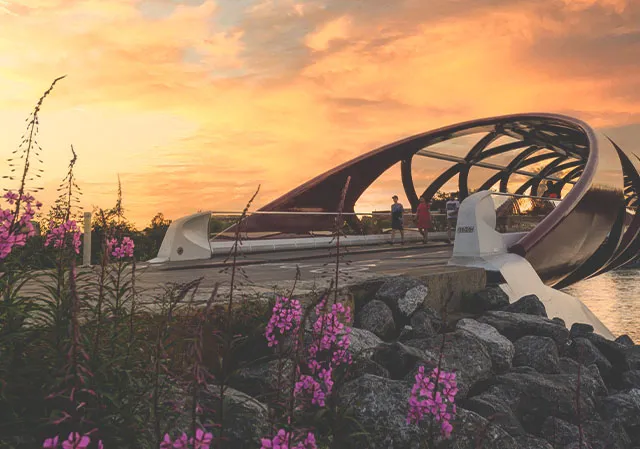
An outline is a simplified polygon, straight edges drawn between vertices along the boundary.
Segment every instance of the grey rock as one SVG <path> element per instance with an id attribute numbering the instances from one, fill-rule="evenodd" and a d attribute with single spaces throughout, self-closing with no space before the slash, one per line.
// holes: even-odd
<path id="1" fill-rule="evenodd" d="M 558 347 L 562 347 L 568 341 L 569 332 L 566 328 L 550 320 L 541 317 L 530 315 L 498 311 L 493 311 L 477 319 L 480 322 L 488 324 L 496 328 L 498 332 L 513 341 L 527 335 L 546 336 L 554 339 Z"/>
<path id="2" fill-rule="evenodd" d="M 388 340 L 392 338 L 396 330 L 395 323 L 392 311 L 385 303 L 379 300 L 373 300 L 365 305 L 356 317 L 356 324 L 361 328 L 370 331 L 379 337 L 384 340 Z"/>
<path id="3" fill-rule="evenodd" d="M 229 382 L 232 387 L 257 399 L 261 399 L 274 396 L 275 392 L 282 392 L 286 395 L 290 390 L 291 381 L 290 379 L 293 371 L 294 361 L 287 359 L 281 360 L 273 360 L 262 364 L 250 366 L 240 369 L 233 374 Z"/>
<path id="4" fill-rule="evenodd" d="M 269 431 L 268 407 L 262 403 L 243 393 L 232 388 L 227 388 L 224 395 L 224 419 L 225 436 L 230 447 L 241 449 L 253 449 L 260 446 L 260 441 Z M 205 410 L 218 410 L 220 401 L 214 385 L 212 391 L 206 392 L 201 399 L 201 404 Z M 202 422 L 215 422 L 219 423 L 220 419 L 215 415 L 208 416 L 205 412 L 201 417 Z"/>
<path id="5" fill-rule="evenodd" d="M 627 428 L 629 427 L 640 426 L 640 389 L 632 389 L 627 392 L 618 393 L 607 397 L 602 400 L 600 406 L 600 413 L 603 418 L 607 420 L 617 420 Z"/>
<path id="6" fill-rule="evenodd" d="M 492 361 L 486 346 L 474 336 L 459 329 L 454 332 L 440 335 L 427 339 L 413 340 L 405 343 L 431 354 L 431 361 L 437 361 L 442 347 L 442 342 L 444 337 L 444 348 L 442 352 L 443 369 L 457 372 L 458 398 L 465 398 L 472 387 L 477 383 L 487 380 L 491 377 Z"/>
<path id="7" fill-rule="evenodd" d="M 631 347 L 635 345 L 634 341 L 627 334 L 623 334 L 615 339 L 615 342 L 627 347 Z"/>
<path id="8" fill-rule="evenodd" d="M 577 374 L 580 366 L 584 371 L 584 368 L 581 364 L 574 360 L 570 358 L 566 357 L 559 357 L 559 367 L 562 373 L 567 374 Z"/>
<path id="9" fill-rule="evenodd" d="M 586 367 L 572 359 L 561 357 L 559 364 L 562 373 L 567 374 L 578 375 L 579 371 L 581 376 L 589 376 L 595 383 L 598 387 L 598 396 L 604 396 L 609 394 L 609 390 L 604 381 L 597 366 L 593 364 Z"/>
<path id="10" fill-rule="evenodd" d="M 533 368 L 540 373 L 556 374 L 560 372 L 558 351 L 554 340 L 548 337 L 534 336 L 525 336 L 515 341 L 514 345 L 515 351 L 513 362 L 513 366 L 528 366 Z"/>
<path id="11" fill-rule="evenodd" d="M 595 449 L 593 446 L 585 442 L 580 443 L 579 441 L 575 441 L 571 443 L 570 443 L 562 448 L 563 449 Z"/>
<path id="12" fill-rule="evenodd" d="M 345 379 L 347 381 L 353 380 L 366 374 L 369 374 L 384 378 L 390 378 L 391 375 L 387 369 L 373 360 L 367 359 L 356 359 L 347 368 Z"/>
<path id="13" fill-rule="evenodd" d="M 462 408 L 458 408 L 458 412 L 455 417 L 451 422 L 453 428 L 452 437 L 446 440 L 440 437 L 436 438 L 436 449 L 474 449 L 481 448 L 504 449 L 520 449 L 515 439 L 499 426 L 494 423 L 471 411 Z"/>
<path id="14" fill-rule="evenodd" d="M 632 369 L 629 365 L 626 354 L 626 352 L 629 348 L 619 343 L 607 339 L 595 333 L 592 333 L 585 336 L 585 338 L 589 339 L 594 345 L 610 362 L 615 370 L 623 372 Z"/>
<path id="15" fill-rule="evenodd" d="M 400 314 L 404 317 L 409 317 L 421 306 L 422 306 L 428 295 L 429 291 L 426 285 L 418 285 L 408 290 L 407 290 L 405 294 L 399 298 L 397 303 Z"/>
<path id="16" fill-rule="evenodd" d="M 473 411 L 486 419 L 490 420 L 495 424 L 499 426 L 512 436 L 524 435 L 525 432 L 522 426 L 513 413 L 509 405 L 501 398 L 497 396 L 485 393 L 481 395 L 469 398 L 460 402 L 460 406 L 467 410 Z"/>
<path id="17" fill-rule="evenodd" d="M 527 295 L 512 303 L 502 309 L 502 311 L 510 312 L 515 313 L 520 313 L 532 315 L 539 316 L 546 318 L 548 317 L 545 306 L 544 305 L 537 296 L 538 295 Z"/>
<path id="18" fill-rule="evenodd" d="M 408 409 L 407 402 L 411 393 L 411 386 L 406 382 L 388 379 L 366 374 L 361 377 L 346 383 L 338 391 L 337 400 L 338 406 L 344 409 L 351 410 L 353 419 L 358 425 L 351 421 L 347 422 L 341 432 L 335 436 L 337 447 L 366 447 L 372 449 L 420 449 L 420 440 L 426 435 L 426 426 L 420 426 L 413 424 L 407 424 L 406 418 Z M 367 437 L 353 435 L 364 430 L 368 433 Z"/>
<path id="19" fill-rule="evenodd" d="M 492 361 L 492 365 L 494 373 L 502 373 L 508 371 L 511 367 L 515 351 L 513 343 L 503 336 L 493 327 L 487 324 L 471 319 L 463 319 L 457 322 L 456 329 L 469 334 L 481 341 L 487 349 Z"/>
<path id="20" fill-rule="evenodd" d="M 553 449 L 553 446 L 543 439 L 527 434 L 523 435 L 514 437 L 518 445 L 519 449 Z"/>
<path id="21" fill-rule="evenodd" d="M 422 307 L 413 314 L 410 319 L 410 324 L 419 338 L 425 338 L 437 334 L 443 327 L 443 321 L 433 309 L 426 307 Z"/>
<path id="22" fill-rule="evenodd" d="M 439 312 L 425 305 L 418 309 L 412 316 L 413 327 L 415 324 L 414 318 L 421 321 L 426 319 L 426 320 L 430 321 L 432 327 L 437 334 L 444 331 L 443 313 Z"/>
<path id="23" fill-rule="evenodd" d="M 423 304 L 427 297 L 428 293 L 428 288 L 423 282 L 415 278 L 403 276 L 395 276 L 387 279 L 384 284 L 380 287 L 375 296 L 375 299 L 385 302 L 392 310 L 399 325 L 408 324 L 410 316 Z"/>
<path id="24" fill-rule="evenodd" d="M 562 449 L 569 444 L 580 440 L 580 431 L 578 426 L 552 416 L 549 416 L 542 425 L 541 434 L 555 449 Z M 583 442 L 587 443 L 585 438 L 583 432 Z"/>
<path id="25" fill-rule="evenodd" d="M 500 287 L 489 287 L 470 295 L 463 296 L 461 300 L 460 307 L 462 312 L 474 314 L 481 314 L 488 311 L 500 309 L 509 305 L 509 297 Z"/>
<path id="26" fill-rule="evenodd" d="M 562 318 L 558 317 L 554 317 L 553 316 L 552 321 L 564 327 L 566 327 L 566 323 L 565 322 Z"/>
<path id="27" fill-rule="evenodd" d="M 640 389 L 640 370 L 632 370 L 622 373 L 620 385 L 622 389 Z"/>
<path id="28" fill-rule="evenodd" d="M 582 426 L 584 434 L 594 448 L 611 449 L 629 449 L 631 446 L 631 440 L 620 421 L 616 420 L 606 421 L 597 420 L 593 421 L 586 420 Z"/>
<path id="29" fill-rule="evenodd" d="M 594 329 L 592 325 L 584 323 L 575 323 L 571 326 L 570 333 L 570 338 L 583 337 L 594 332 Z"/>
<path id="30" fill-rule="evenodd" d="M 401 330 L 397 340 L 401 342 L 402 342 L 413 339 L 418 338 L 416 335 L 412 326 L 405 325 Z"/>
<path id="31" fill-rule="evenodd" d="M 589 339 L 582 337 L 575 337 L 565 352 L 565 355 L 575 360 L 585 366 L 592 364 L 596 364 L 602 376 L 607 377 L 612 370 L 612 366 L 608 359 L 594 346 Z"/>
<path id="32" fill-rule="evenodd" d="M 376 335 L 372 332 L 367 330 L 353 327 L 350 333 L 350 339 L 349 351 L 353 356 L 369 358 L 372 356 L 374 348 L 381 344 L 383 341 Z"/>
<path id="33" fill-rule="evenodd" d="M 417 348 L 406 345 L 398 342 L 392 343 L 383 343 L 375 348 L 372 358 L 375 362 L 379 364 L 388 370 L 392 379 L 403 379 L 413 370 L 419 362 L 430 362 L 432 367 L 437 365 L 433 363 L 438 359 L 434 354 L 426 352 Z"/>
<path id="34" fill-rule="evenodd" d="M 578 385 L 578 376 L 573 374 L 558 374 L 518 373 L 511 372 L 494 378 L 496 383 L 489 388 L 486 393 L 495 395 L 505 400 L 528 433 L 538 434 L 545 419 L 549 416 L 555 416 L 566 421 L 574 423 L 577 419 L 576 385 Z M 597 402 L 606 392 L 596 380 L 587 373 L 581 377 L 580 411 L 582 419 L 586 419 L 594 415 Z"/>

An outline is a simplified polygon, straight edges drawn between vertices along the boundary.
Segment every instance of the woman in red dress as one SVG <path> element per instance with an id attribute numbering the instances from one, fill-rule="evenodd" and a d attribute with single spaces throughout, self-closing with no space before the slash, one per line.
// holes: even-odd
<path id="1" fill-rule="evenodd" d="M 431 217 L 428 205 L 424 197 L 420 197 L 420 202 L 417 208 L 417 226 L 419 231 L 423 237 L 423 243 L 427 244 L 428 240 L 428 230 L 431 226 Z"/>

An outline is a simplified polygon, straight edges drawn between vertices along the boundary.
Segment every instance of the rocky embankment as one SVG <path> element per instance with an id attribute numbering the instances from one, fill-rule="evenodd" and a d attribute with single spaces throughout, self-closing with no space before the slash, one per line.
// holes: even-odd
<path id="1" fill-rule="evenodd" d="M 436 438 L 432 448 L 572 449 L 580 447 L 594 449 L 640 449 L 640 345 L 635 345 L 627 335 L 610 341 L 594 333 L 590 325 L 574 324 L 569 331 L 561 319 L 547 316 L 544 305 L 533 294 L 511 304 L 500 288 L 489 288 L 463 299 L 460 312 L 452 320 L 424 305 L 429 290 L 419 280 L 397 276 L 387 280 L 369 297 L 357 302 L 350 349 L 354 357 L 345 382 L 337 390 L 338 406 L 351 411 L 354 422 L 368 433 L 368 439 L 358 447 L 374 449 L 418 449 L 429 435 L 428 420 L 421 425 L 407 424 L 408 401 L 419 365 L 429 371 L 436 366 L 442 349 L 442 369 L 456 372 L 459 391 L 455 399 L 457 407 L 451 439 Z M 229 427 L 240 447 L 252 447 L 248 441 L 266 432 L 267 407 L 244 399 L 246 394 L 254 395 L 277 388 L 273 379 L 275 360 L 245 370 L 234 380 L 232 393 L 247 410 L 243 420 Z M 337 435 L 337 447 L 354 447 L 348 436 L 356 430 L 344 425 L 345 443 L 341 446 Z"/>

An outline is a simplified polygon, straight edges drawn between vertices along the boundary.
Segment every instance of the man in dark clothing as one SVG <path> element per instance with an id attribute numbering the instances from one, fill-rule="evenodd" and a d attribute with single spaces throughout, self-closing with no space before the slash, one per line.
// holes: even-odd
<path id="1" fill-rule="evenodd" d="M 401 238 L 401 243 L 404 244 L 403 216 L 403 206 L 398 201 L 398 196 L 394 195 L 392 198 L 393 202 L 391 209 L 391 223 L 392 231 L 391 240 L 391 244 L 395 244 L 395 235 L 397 230 L 401 231 L 400 232 Z"/>

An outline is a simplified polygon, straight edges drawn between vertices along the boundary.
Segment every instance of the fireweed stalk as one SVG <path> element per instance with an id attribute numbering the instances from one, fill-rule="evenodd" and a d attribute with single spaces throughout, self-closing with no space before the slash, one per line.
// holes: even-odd
<path id="1" fill-rule="evenodd" d="M 428 432 L 429 438 L 433 438 L 433 422 L 440 422 L 442 435 L 448 439 L 453 429 L 449 421 L 456 415 L 455 395 L 458 391 L 457 387 L 456 374 L 443 371 L 442 366 L 446 341 L 446 334 L 443 334 L 439 351 L 437 366 L 432 371 L 429 377 L 425 377 L 424 366 L 420 366 L 415 381 L 409 400 L 409 411 L 407 417 L 407 424 L 413 423 L 418 424 L 426 414 L 432 415 Z M 447 323 L 447 314 L 449 305 L 453 297 L 453 291 L 452 286 L 448 284 L 449 296 L 442 306 L 441 313 L 443 323 Z"/>
<path id="2" fill-rule="evenodd" d="M 296 409 L 301 410 L 313 406 L 324 407 L 326 398 L 333 392 L 333 384 L 332 374 L 334 369 L 344 363 L 351 363 L 351 356 L 348 350 L 350 329 L 343 324 L 340 319 L 348 322 L 350 318 L 350 308 L 340 303 L 333 304 L 330 312 L 325 312 L 326 296 L 314 307 L 317 318 L 312 328 L 312 342 L 308 349 L 307 365 L 303 369 L 307 374 L 302 374 L 303 370 L 296 366 L 293 396 L 299 401 Z M 281 338 L 290 335 L 294 336 L 301 332 L 301 307 L 299 301 L 278 297 L 264 335 L 270 347 L 279 345 L 277 333 Z M 292 446 L 293 433 L 280 429 L 272 439 L 266 438 L 262 440 L 262 448 L 281 447 L 285 443 L 284 447 L 309 448 L 315 447 L 315 438 L 311 432 L 304 441 Z M 299 350 L 304 340 L 299 338 L 293 343 L 294 351 Z M 289 414 L 288 425 L 292 425 L 292 413 Z"/>

